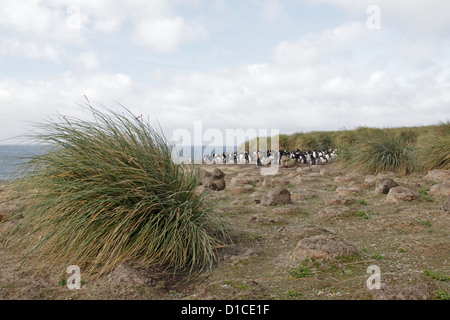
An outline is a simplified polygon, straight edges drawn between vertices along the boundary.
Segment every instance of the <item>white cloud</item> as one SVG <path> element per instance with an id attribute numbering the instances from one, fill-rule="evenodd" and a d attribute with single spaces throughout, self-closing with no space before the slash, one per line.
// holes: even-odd
<path id="1" fill-rule="evenodd" d="M 160 18 L 140 21 L 136 26 L 133 39 L 139 45 L 145 46 L 152 50 L 159 52 L 173 52 L 177 50 L 179 45 L 188 42 L 204 39 L 207 37 L 207 32 L 200 26 L 186 22 L 184 18 L 180 17 L 174 17 L 170 18 Z"/>
<path id="2" fill-rule="evenodd" d="M 282 21 L 287 22 L 285 21 L 290 18 L 280 0 L 266 0 L 261 3 L 262 12 L 262 16 L 265 20 L 270 21 Z"/>

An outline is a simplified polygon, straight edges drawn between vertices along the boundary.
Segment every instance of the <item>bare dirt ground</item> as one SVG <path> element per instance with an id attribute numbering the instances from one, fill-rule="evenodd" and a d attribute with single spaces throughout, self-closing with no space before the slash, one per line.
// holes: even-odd
<path id="1" fill-rule="evenodd" d="M 52 265 L 39 272 L 26 262 L 20 266 L 19 259 L 25 253 L 18 249 L 12 250 L 8 242 L 0 247 L 0 299 L 201 299 L 246 299 L 250 300 L 333 299 L 367 300 L 376 299 L 448 299 L 450 283 L 448 277 L 450 273 L 450 214 L 440 209 L 447 196 L 420 197 L 412 201 L 386 202 L 386 195 L 375 193 L 375 177 L 345 172 L 332 163 L 310 167 L 280 168 L 278 174 L 270 179 L 282 179 L 291 194 L 293 203 L 266 207 L 256 201 L 270 190 L 271 186 L 264 182 L 258 167 L 253 165 L 204 166 L 207 172 L 219 167 L 225 174 L 227 188 L 222 191 L 208 191 L 215 207 L 229 227 L 233 243 L 217 252 L 217 262 L 212 271 L 186 283 L 180 283 L 181 278 L 160 274 L 154 269 L 136 269 L 129 265 L 122 265 L 112 273 L 92 281 L 83 281 L 81 289 L 69 290 L 66 285 L 67 274 L 65 265 Z M 339 239 L 358 251 L 349 255 L 334 255 L 332 250 L 338 250 L 340 242 L 324 243 L 330 255 L 322 259 L 294 260 L 292 255 L 301 239 L 316 239 L 321 236 L 327 239 Z M 400 185 L 422 193 L 441 181 L 425 180 L 423 174 L 400 176 L 387 172 L 384 176 L 394 179 Z M 0 221 L 10 215 L 20 203 L 22 196 L 3 184 L 0 188 Z M 367 273 L 368 267 L 376 265 L 380 271 L 380 289 L 369 289 L 366 283 L 371 274 Z M 231 186 L 231 179 L 238 175 L 254 177 L 253 182 L 246 186 Z M 0 223 L 0 237 L 19 220 L 11 224 Z"/>

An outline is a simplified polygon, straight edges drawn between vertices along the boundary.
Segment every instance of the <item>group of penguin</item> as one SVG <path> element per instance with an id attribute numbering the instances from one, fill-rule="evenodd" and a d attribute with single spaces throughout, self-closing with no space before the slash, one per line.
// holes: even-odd
<path id="1" fill-rule="evenodd" d="M 298 149 L 294 151 L 280 150 L 276 151 L 272 150 L 263 151 L 241 152 L 236 152 L 228 153 L 224 152 L 218 154 L 204 155 L 203 160 L 206 164 L 249 164 L 253 163 L 259 165 L 257 166 L 269 165 L 276 162 L 281 165 L 282 157 L 285 157 L 293 159 L 298 163 L 310 165 L 315 165 L 321 163 L 325 163 L 329 162 L 336 157 L 336 151 L 324 149 L 319 151 L 315 150 L 302 151 Z"/>

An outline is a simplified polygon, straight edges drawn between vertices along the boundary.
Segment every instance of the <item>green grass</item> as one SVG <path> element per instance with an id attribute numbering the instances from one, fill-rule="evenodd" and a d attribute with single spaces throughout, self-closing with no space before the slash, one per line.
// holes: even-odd
<path id="1" fill-rule="evenodd" d="M 437 300 L 450 300 L 450 293 L 447 291 L 442 290 L 438 290 L 434 292 L 434 294 L 433 298 Z"/>
<path id="2" fill-rule="evenodd" d="M 432 227 L 432 225 L 430 221 L 428 220 L 419 220 L 419 223 L 424 226 L 428 227 Z"/>
<path id="3" fill-rule="evenodd" d="M 434 200 L 430 195 L 429 197 L 428 192 L 431 190 L 427 187 L 422 187 L 418 192 L 421 199 L 422 199 L 428 202 L 434 202 Z"/>
<path id="4" fill-rule="evenodd" d="M 364 200 L 357 200 L 357 203 L 362 205 L 366 206 L 369 204 Z"/>
<path id="5" fill-rule="evenodd" d="M 450 276 L 443 274 L 441 272 L 429 270 L 425 270 L 423 274 L 431 278 L 439 281 L 446 282 L 450 281 Z"/>
<path id="6" fill-rule="evenodd" d="M 131 261 L 139 266 L 157 265 L 170 272 L 185 271 L 192 275 L 212 266 L 216 255 L 216 249 L 224 245 L 228 238 L 223 223 L 203 194 L 195 193 L 200 181 L 200 174 L 191 167 L 176 164 L 172 158 L 170 146 L 163 135 L 150 126 L 149 122 L 136 117 L 124 108 L 124 114 L 112 111 L 106 108 L 100 111 L 87 106 L 94 119 L 90 121 L 61 117 L 56 121 L 37 125 L 33 137 L 39 142 L 50 146 L 45 154 L 33 157 L 25 168 L 27 175 L 18 186 L 37 191 L 30 192 L 25 204 L 18 214 L 23 215 L 23 221 L 11 235 L 21 236 L 22 243 L 30 244 L 29 255 L 46 258 L 37 264 L 41 267 L 53 263 L 76 264 L 82 269 L 83 277 L 105 274 L 121 263 Z"/>
<path id="7" fill-rule="evenodd" d="M 380 213 L 369 210 L 367 211 L 359 211 L 358 210 L 357 215 L 360 217 L 364 219 L 370 219 L 371 217 L 371 216 L 375 215 L 379 215 Z"/>
<path id="8" fill-rule="evenodd" d="M 286 293 L 287 297 L 291 298 L 296 299 L 301 297 L 301 295 L 298 291 L 292 290 L 290 290 Z"/>
<path id="9" fill-rule="evenodd" d="M 383 256 L 380 254 L 373 254 L 371 257 L 371 259 L 377 260 L 378 261 L 383 260 Z"/>
<path id="10" fill-rule="evenodd" d="M 291 270 L 290 273 L 294 278 L 299 278 L 297 279 L 306 278 L 312 276 L 312 271 L 307 267 L 302 265 L 298 267 Z"/>

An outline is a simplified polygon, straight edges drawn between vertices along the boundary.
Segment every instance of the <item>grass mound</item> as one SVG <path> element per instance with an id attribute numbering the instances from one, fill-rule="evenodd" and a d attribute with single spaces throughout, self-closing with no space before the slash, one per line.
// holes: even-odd
<path id="1" fill-rule="evenodd" d="M 170 147 L 163 136 L 154 130 L 147 121 L 135 117 L 127 109 L 124 115 L 107 109 L 101 111 L 90 108 L 96 121 L 87 121 L 62 117 L 58 121 L 39 126 L 38 141 L 52 146 L 47 153 L 32 158 L 28 165 L 26 177 L 23 182 L 35 190 L 29 197 L 20 213 L 24 216 L 19 232 L 31 246 L 30 253 L 45 256 L 46 264 L 52 262 L 78 265 L 83 271 L 83 276 L 104 274 L 111 271 L 119 264 L 128 261 L 138 265 L 147 266 L 153 265 L 164 266 L 167 270 L 197 272 L 211 266 L 215 258 L 215 249 L 223 244 L 227 238 L 223 223 L 218 215 L 213 212 L 204 195 L 194 192 L 201 178 L 196 171 L 176 164 L 172 160 Z"/>
<path id="2" fill-rule="evenodd" d="M 397 135 L 393 134 L 388 130 L 375 130 L 365 133 L 361 139 L 349 146 L 347 146 L 341 154 L 343 155 L 340 160 L 343 166 L 352 170 L 364 173 L 378 173 L 386 171 L 393 171 L 402 174 L 408 174 L 415 171 L 415 165 L 412 148 L 404 138 Z"/>

